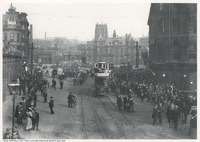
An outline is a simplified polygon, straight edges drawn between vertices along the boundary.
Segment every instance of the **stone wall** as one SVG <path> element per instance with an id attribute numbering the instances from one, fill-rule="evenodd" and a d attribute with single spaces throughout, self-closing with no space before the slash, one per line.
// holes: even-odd
<path id="1" fill-rule="evenodd" d="M 3 81 L 2 79 L 3 87 L 2 85 L 3 91 L 3 101 L 6 101 L 6 96 L 9 95 L 8 86 L 7 88 L 8 83 L 10 83 L 13 79 L 17 79 L 17 75 L 20 74 L 21 74 L 22 64 L 22 59 L 19 57 L 3 57 Z"/>

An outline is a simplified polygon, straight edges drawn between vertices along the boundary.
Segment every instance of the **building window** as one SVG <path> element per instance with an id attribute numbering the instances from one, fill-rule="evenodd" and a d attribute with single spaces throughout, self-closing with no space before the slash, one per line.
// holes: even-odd
<path id="1" fill-rule="evenodd" d="M 177 60 L 180 59 L 180 54 L 173 54 L 173 59 Z"/>
<path id="2" fill-rule="evenodd" d="M 180 30 L 180 18 L 178 17 L 174 18 L 172 20 L 172 27 L 174 32 L 179 32 Z"/>
<path id="3" fill-rule="evenodd" d="M 189 54 L 188 57 L 188 59 L 196 59 L 196 54 Z"/>
<path id="4" fill-rule="evenodd" d="M 14 33 L 10 33 L 10 41 L 14 41 Z"/>
<path id="5" fill-rule="evenodd" d="M 163 8 L 163 4 L 161 2 L 160 6 L 160 10 L 164 9 Z"/>
<path id="6" fill-rule="evenodd" d="M 102 46 L 103 44 L 103 42 L 99 42 L 98 46 L 99 45 Z"/>
<path id="7" fill-rule="evenodd" d="M 20 36 L 18 32 L 17 35 L 17 41 L 20 41 Z"/>
<path id="8" fill-rule="evenodd" d="M 162 20 L 162 32 L 166 31 L 165 30 L 164 25 L 165 27 L 165 22 L 166 21 Z"/>
<path id="9" fill-rule="evenodd" d="M 7 41 L 7 33 L 4 33 L 4 41 Z"/>
<path id="10" fill-rule="evenodd" d="M 173 45 L 175 46 L 179 46 L 179 41 L 178 37 L 174 37 L 176 38 L 173 38 Z"/>
<path id="11" fill-rule="evenodd" d="M 156 27 L 157 31 L 158 32 L 162 32 L 163 30 L 163 20 L 162 19 L 158 19 L 156 22 L 157 28 Z"/>
<path id="12" fill-rule="evenodd" d="M 194 32 L 196 35 L 197 31 L 197 19 L 195 17 L 194 22 Z"/>

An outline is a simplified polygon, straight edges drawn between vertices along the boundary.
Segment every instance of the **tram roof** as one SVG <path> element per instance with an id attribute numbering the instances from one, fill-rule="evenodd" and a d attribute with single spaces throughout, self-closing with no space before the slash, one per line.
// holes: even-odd
<path id="1" fill-rule="evenodd" d="M 97 62 L 100 63 L 107 63 L 105 62 Z"/>

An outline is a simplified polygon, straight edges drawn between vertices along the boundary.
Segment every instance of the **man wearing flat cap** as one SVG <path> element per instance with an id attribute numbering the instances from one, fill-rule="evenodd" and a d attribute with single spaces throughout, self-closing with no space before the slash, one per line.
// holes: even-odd
<path id="1" fill-rule="evenodd" d="M 11 132 L 11 129 L 10 128 L 6 128 L 6 132 L 4 134 L 3 139 L 11 139 L 11 134 L 10 136 Z"/>

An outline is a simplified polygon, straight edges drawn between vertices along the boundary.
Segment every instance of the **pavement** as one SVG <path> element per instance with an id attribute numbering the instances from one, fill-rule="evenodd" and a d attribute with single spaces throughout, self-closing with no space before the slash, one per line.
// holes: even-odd
<path id="1" fill-rule="evenodd" d="M 82 91 L 81 87 L 93 88 L 92 82 L 93 84 L 93 79 L 89 79 L 90 84 L 86 86 L 79 86 L 78 88 L 75 86 L 73 84 L 72 78 L 68 78 L 64 82 L 63 90 L 58 89 L 59 83 L 57 80 L 57 89 L 55 90 L 51 87 L 47 89 L 48 95 L 48 100 L 53 95 L 55 102 L 55 114 L 51 116 L 48 104 L 43 102 L 43 97 L 38 92 L 38 97 L 37 108 L 40 115 L 39 131 L 25 131 L 23 124 L 19 128 L 19 133 L 23 139 L 81 139 L 85 138 L 83 131 L 82 117 L 79 115 L 81 114 L 80 97 L 79 96 Z M 163 117 L 163 121 L 162 125 L 158 124 L 153 126 L 151 117 L 154 105 L 146 102 L 145 99 L 143 103 L 136 95 L 132 94 L 135 105 L 136 112 L 132 113 L 125 112 L 124 110 L 120 110 L 122 114 L 134 123 L 137 129 L 145 138 L 150 139 L 190 139 L 187 135 L 189 128 L 189 121 L 185 124 L 179 121 L 179 126 L 177 131 L 173 130 L 173 128 L 169 128 L 168 123 L 166 117 L 166 109 Z M 3 132 L 5 132 L 5 129 L 12 126 L 12 96 L 7 96 L 6 100 L 3 104 Z M 67 96 L 70 91 L 76 96 L 77 100 L 77 108 L 68 108 L 67 104 Z M 116 98 L 112 92 L 107 96 L 116 106 Z M 15 105 L 21 100 L 21 96 L 17 96 Z M 50 85 L 52 79 L 48 78 Z"/>
<path id="2" fill-rule="evenodd" d="M 142 103 L 141 100 L 136 95 L 132 94 L 131 96 L 133 97 L 134 102 L 135 112 L 133 113 L 126 112 L 125 110 L 121 110 L 122 114 L 124 115 L 131 120 L 132 120 L 133 123 L 137 125 L 137 129 L 140 130 L 141 133 L 148 138 L 153 139 L 177 139 L 184 138 L 182 139 L 187 139 L 190 137 L 187 135 L 189 128 L 189 118 L 186 124 L 183 124 L 181 120 L 179 120 L 178 129 L 179 130 L 173 130 L 173 128 L 169 127 L 167 120 L 166 111 L 167 106 L 164 106 L 164 111 L 162 119 L 162 124 L 161 126 L 157 120 L 157 123 L 154 125 L 152 125 L 153 120 L 152 119 L 152 114 L 154 106 L 154 105 L 148 102 L 147 102 L 146 98 Z M 108 97 L 116 106 L 117 108 L 116 99 L 114 93 L 110 93 Z"/>

